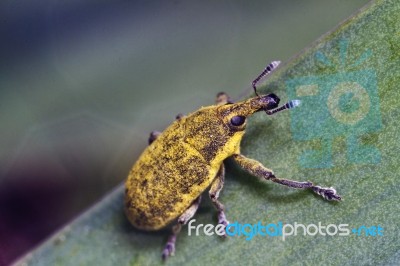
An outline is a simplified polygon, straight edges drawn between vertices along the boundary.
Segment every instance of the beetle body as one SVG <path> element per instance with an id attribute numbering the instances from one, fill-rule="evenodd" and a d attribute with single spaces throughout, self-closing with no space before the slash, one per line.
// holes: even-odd
<path id="1" fill-rule="evenodd" d="M 127 216 L 132 224 L 138 228 L 148 230 L 156 230 L 162 228 L 183 213 L 201 193 L 205 191 L 215 178 L 220 167 L 224 160 L 234 154 L 240 154 L 240 143 L 244 134 L 245 122 L 238 126 L 231 125 L 230 120 L 235 116 L 246 117 L 270 104 L 276 106 L 276 98 L 256 97 L 249 100 L 235 104 L 219 105 L 204 107 L 189 115 L 181 118 L 172 123 L 159 137 L 146 148 L 133 167 L 126 182 L 126 194 L 125 199 Z"/>
<path id="2" fill-rule="evenodd" d="M 262 96 L 257 94 L 256 84 L 274 69 L 280 62 L 274 61 L 266 67 L 262 73 L 253 81 L 252 85 L 257 97 L 233 104 L 225 93 L 218 93 L 217 98 L 217 105 L 202 108 L 186 116 L 179 116 L 163 133 L 151 134 L 149 140 L 150 144 L 144 151 L 134 165 L 129 174 L 125 184 L 125 212 L 130 222 L 137 228 L 145 230 L 157 230 L 177 219 L 177 223 L 172 227 L 172 232 L 162 253 L 164 259 L 174 254 L 176 238 L 182 226 L 192 218 L 200 203 L 201 195 L 209 186 L 209 195 L 218 213 L 218 223 L 225 228 L 229 223 L 225 215 L 224 206 L 218 199 L 224 183 L 224 160 L 229 157 L 250 174 L 259 178 L 293 188 L 302 189 L 308 189 L 328 200 L 337 200 L 341 199 L 334 188 L 317 186 L 308 181 L 297 181 L 279 178 L 274 175 L 273 171 L 267 168 L 257 161 L 246 157 L 240 154 L 240 143 L 245 131 L 247 117 L 259 111 L 264 111 L 269 115 L 298 106 L 301 101 L 293 100 L 278 108 L 279 98 L 273 94 Z"/>

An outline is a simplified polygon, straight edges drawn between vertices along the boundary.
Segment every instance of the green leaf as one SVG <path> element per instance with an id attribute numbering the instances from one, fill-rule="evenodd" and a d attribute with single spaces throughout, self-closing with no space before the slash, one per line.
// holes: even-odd
<path id="1" fill-rule="evenodd" d="M 336 29 L 322 37 L 305 51 L 279 70 L 261 91 L 265 93 L 275 92 L 283 101 L 296 98 L 302 99 L 302 105 L 298 108 L 269 117 L 261 112 L 250 119 L 248 129 L 242 145 L 242 153 L 261 162 L 274 171 L 276 176 L 302 181 L 309 180 L 319 185 L 335 187 L 344 200 L 340 203 L 328 202 L 308 191 L 293 190 L 276 184 L 261 181 L 249 175 L 228 160 L 226 184 L 221 195 L 229 221 L 234 222 L 256 224 L 259 220 L 264 224 L 281 222 L 291 224 L 348 224 L 348 229 L 380 225 L 383 229 L 383 236 L 368 236 L 351 234 L 347 236 L 304 236 L 300 228 L 297 236 L 288 236 L 284 241 L 282 237 L 258 236 L 247 242 L 244 235 L 221 239 L 217 236 L 206 236 L 203 232 L 198 236 L 189 236 L 185 226 L 178 238 L 176 255 L 168 260 L 167 264 L 215 265 L 248 264 L 288 265 L 313 264 L 335 265 L 352 264 L 364 265 L 395 264 L 400 261 L 399 198 L 399 157 L 400 145 L 398 140 L 400 92 L 400 1 L 377 1 L 346 21 Z M 95 206 L 17 263 L 33 265 L 149 265 L 162 264 L 160 255 L 169 233 L 168 229 L 157 232 L 144 232 L 134 229 L 125 218 L 123 210 L 123 187 L 122 185 Z M 207 197 L 203 197 L 203 203 L 195 217 L 195 224 L 216 224 L 216 212 Z"/>

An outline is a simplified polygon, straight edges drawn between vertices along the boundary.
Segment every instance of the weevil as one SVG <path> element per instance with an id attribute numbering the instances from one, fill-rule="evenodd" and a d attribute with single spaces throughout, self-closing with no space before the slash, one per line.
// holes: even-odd
<path id="1" fill-rule="evenodd" d="M 125 183 L 125 212 L 129 220 L 135 228 L 152 231 L 160 229 L 175 221 L 172 232 L 162 253 L 163 260 L 174 254 L 176 238 L 182 226 L 186 224 L 194 215 L 198 208 L 201 200 L 201 194 L 209 188 L 209 195 L 218 213 L 218 223 L 226 227 L 229 223 L 225 216 L 224 205 L 219 201 L 219 196 L 224 184 L 224 160 L 230 157 L 240 166 L 254 176 L 293 188 L 302 189 L 309 189 L 326 199 L 339 201 L 341 198 L 333 187 L 323 187 L 315 185 L 310 181 L 302 182 L 279 178 L 274 175 L 273 171 L 267 168 L 257 161 L 246 157 L 240 153 L 240 144 L 245 131 L 248 117 L 257 112 L 264 111 L 269 115 L 298 106 L 301 101 L 295 100 L 290 101 L 278 108 L 280 99 L 274 94 L 264 95 L 258 95 L 256 85 L 279 65 L 279 61 L 274 61 L 268 65 L 252 83 L 256 97 L 235 103 L 224 93 L 218 93 L 215 105 L 204 107 L 186 116 L 178 115 L 173 123 L 163 132 L 151 132 L 149 140 L 149 145 L 143 152 L 132 168 Z"/>

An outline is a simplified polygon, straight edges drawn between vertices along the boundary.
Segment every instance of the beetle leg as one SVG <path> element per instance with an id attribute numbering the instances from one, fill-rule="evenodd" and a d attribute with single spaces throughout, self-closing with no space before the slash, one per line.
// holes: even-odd
<path id="1" fill-rule="evenodd" d="M 175 244 L 177 236 L 181 230 L 182 225 L 184 225 L 193 217 L 197 210 L 201 201 L 201 196 L 199 196 L 192 204 L 178 219 L 177 224 L 174 225 L 172 229 L 172 233 L 169 237 L 166 245 L 163 250 L 162 255 L 163 260 L 165 260 L 170 256 L 174 255 L 175 249 Z"/>
<path id="2" fill-rule="evenodd" d="M 150 134 L 148 141 L 149 146 L 154 140 L 156 140 L 159 135 L 161 135 L 161 132 L 157 131 L 152 131 Z"/>
<path id="3" fill-rule="evenodd" d="M 175 119 L 178 120 L 182 119 L 184 116 L 182 113 L 180 113 L 176 115 Z"/>
<path id="4" fill-rule="evenodd" d="M 215 103 L 218 105 L 224 105 L 229 103 L 233 103 L 228 95 L 224 92 L 219 92 L 216 97 Z"/>
<path id="5" fill-rule="evenodd" d="M 218 212 L 218 224 L 222 224 L 226 227 L 229 223 L 229 222 L 226 218 L 224 211 L 224 205 L 218 200 L 219 196 L 224 184 L 225 174 L 225 169 L 224 164 L 221 164 L 221 166 L 214 181 L 213 182 L 209 191 L 209 196 Z"/>
<path id="6" fill-rule="evenodd" d="M 148 141 L 149 146 L 155 139 L 157 139 L 158 136 L 161 135 L 162 132 L 156 131 L 152 131 L 150 134 Z M 182 119 L 184 116 L 183 114 L 179 113 L 180 114 L 176 115 L 175 119 L 178 120 Z"/>
<path id="7" fill-rule="evenodd" d="M 241 154 L 237 154 L 232 156 L 235 161 L 244 169 L 253 175 L 283 185 L 294 188 L 305 189 L 312 189 L 314 193 L 318 194 L 327 200 L 333 200 L 340 201 L 341 197 L 337 193 L 335 189 L 331 187 L 322 187 L 315 185 L 311 182 L 302 182 L 278 178 L 274 175 L 273 171 L 265 167 L 259 162 L 255 160 L 247 158 Z"/>

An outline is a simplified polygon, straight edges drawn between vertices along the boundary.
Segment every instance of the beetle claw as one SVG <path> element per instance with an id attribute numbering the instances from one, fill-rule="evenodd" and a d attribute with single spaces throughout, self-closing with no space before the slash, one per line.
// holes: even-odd
<path id="1" fill-rule="evenodd" d="M 225 213 L 222 211 L 220 211 L 218 215 L 218 224 L 220 224 L 224 226 L 224 233 L 226 229 L 226 228 L 229 224 L 229 222 L 226 218 Z M 225 233 L 220 237 L 226 238 L 226 233 Z"/>
<path id="2" fill-rule="evenodd" d="M 173 256 L 174 256 L 175 250 L 175 244 L 173 243 L 168 242 L 165 247 L 162 253 L 162 259 L 165 261 L 168 257 Z"/>
<path id="3" fill-rule="evenodd" d="M 334 200 L 335 201 L 339 201 L 342 199 L 340 195 L 338 195 L 336 191 L 333 187 L 329 187 L 329 188 L 317 186 L 313 186 L 312 189 L 315 193 L 321 196 L 325 199 L 330 201 Z"/>

